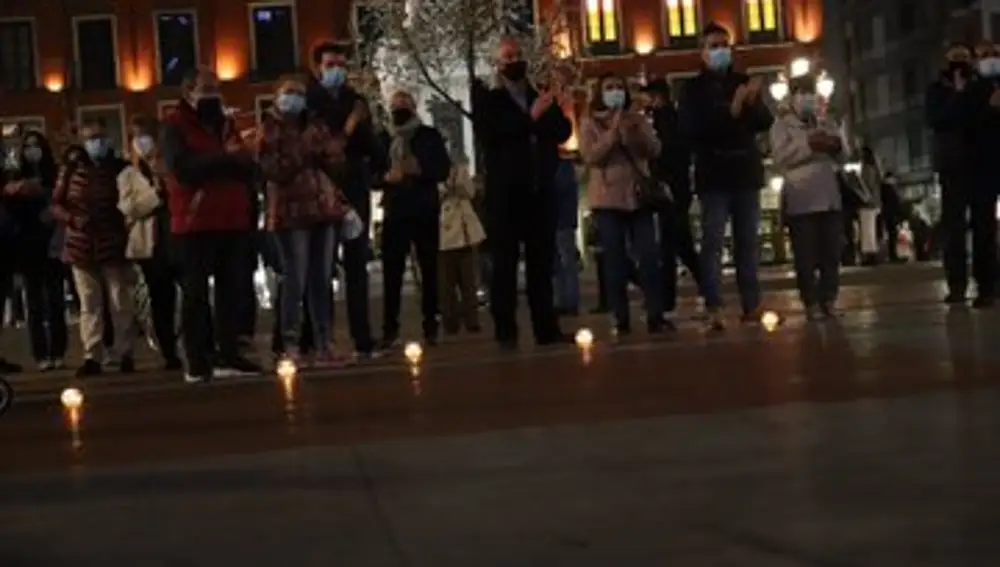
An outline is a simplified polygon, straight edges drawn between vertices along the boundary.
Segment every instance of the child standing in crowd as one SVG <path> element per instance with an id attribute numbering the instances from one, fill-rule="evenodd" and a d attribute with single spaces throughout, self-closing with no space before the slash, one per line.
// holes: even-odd
<path id="1" fill-rule="evenodd" d="M 479 333 L 477 290 L 478 286 L 478 269 L 477 248 L 485 239 L 485 233 L 472 205 L 472 200 L 475 196 L 476 188 L 465 165 L 459 165 L 453 168 L 450 179 L 440 186 L 441 205 L 440 220 L 440 252 L 438 262 L 439 301 L 444 333 L 450 335 L 457 334 L 462 322 L 470 333 Z"/>
<path id="2" fill-rule="evenodd" d="M 790 232 L 798 290 L 809 318 L 814 321 L 832 315 L 839 288 L 839 265 L 842 231 L 841 211 L 842 205 L 834 157 L 842 151 L 842 143 L 835 127 L 818 116 L 814 76 L 794 78 L 790 84 L 791 104 L 771 127 L 770 135 L 774 164 L 784 176 L 783 206 Z"/>

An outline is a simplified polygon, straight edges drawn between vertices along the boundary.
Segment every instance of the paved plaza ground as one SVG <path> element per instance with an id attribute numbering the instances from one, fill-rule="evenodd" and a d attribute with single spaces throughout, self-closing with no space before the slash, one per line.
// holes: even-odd
<path id="1" fill-rule="evenodd" d="M 940 285 L 915 271 L 892 268 L 878 281 L 849 284 L 842 293 L 843 317 L 823 324 L 808 324 L 795 308 L 793 293 L 772 288 L 769 304 L 788 316 L 777 330 L 735 327 L 720 335 L 708 335 L 692 320 L 675 337 L 650 339 L 641 334 L 619 342 L 610 337 L 604 317 L 582 317 L 574 325 L 592 328 L 598 340 L 588 357 L 574 347 L 535 349 L 502 355 L 486 337 L 457 338 L 427 352 L 415 376 L 399 354 L 338 374 L 304 375 L 287 385 L 272 377 L 192 388 L 153 371 L 119 380 L 111 376 L 79 385 L 86 395 L 77 430 L 71 430 L 57 398 L 69 377 L 27 375 L 16 380 L 21 399 L 0 422 L 0 567 L 42 567 L 68 565 L 214 566 L 647 567 L 905 567 L 995 566 L 1000 564 L 1000 348 L 1000 312 L 942 307 Z"/>

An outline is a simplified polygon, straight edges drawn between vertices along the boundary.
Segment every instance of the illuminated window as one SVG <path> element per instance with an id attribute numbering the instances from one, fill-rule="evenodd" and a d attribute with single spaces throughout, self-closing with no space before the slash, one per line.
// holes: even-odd
<path id="1" fill-rule="evenodd" d="M 162 12 L 154 13 L 157 61 L 160 84 L 172 86 L 176 86 L 181 84 L 184 74 L 195 68 L 198 63 L 197 22 L 196 14 L 190 10 Z"/>
<path id="2" fill-rule="evenodd" d="M 295 72 L 298 64 L 298 54 L 295 23 L 294 3 L 261 3 L 259 4 L 250 4 L 251 38 L 251 55 L 255 78 L 261 80 L 275 79 L 283 74 Z"/>
<path id="3" fill-rule="evenodd" d="M 745 16 L 748 38 L 752 41 L 768 41 L 780 39 L 779 23 L 780 17 L 778 4 L 780 0 L 745 0 Z"/>
<path id="4" fill-rule="evenodd" d="M 620 43 L 616 7 L 616 0 L 586 0 L 586 22 L 588 43 L 592 46 L 598 45 L 613 45 L 617 47 Z"/>
<path id="5" fill-rule="evenodd" d="M 687 48 L 696 46 L 698 41 L 698 25 L 697 0 L 665 0 L 666 10 L 666 22 L 669 41 L 671 46 Z"/>

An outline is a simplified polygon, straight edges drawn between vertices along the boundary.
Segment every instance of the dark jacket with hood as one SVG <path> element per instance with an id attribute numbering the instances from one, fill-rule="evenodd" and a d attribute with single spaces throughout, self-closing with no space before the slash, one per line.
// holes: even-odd
<path id="1" fill-rule="evenodd" d="M 415 218 L 438 218 L 440 207 L 439 185 L 448 179 L 452 165 L 444 139 L 438 130 L 430 126 L 421 124 L 413 133 L 409 143 L 413 155 L 420 167 L 420 175 L 405 177 L 401 183 L 389 185 L 381 181 L 390 166 L 388 162 L 378 171 L 374 172 L 380 181 L 376 185 L 383 189 L 382 205 L 386 222 Z M 381 136 L 380 144 L 387 148 L 391 146 L 391 137 L 386 133 Z"/>
<path id="2" fill-rule="evenodd" d="M 758 134 L 768 131 L 775 119 L 764 102 L 762 93 L 755 102 L 745 106 L 740 117 L 733 117 L 730 108 L 733 97 L 738 87 L 749 82 L 749 75 L 730 69 L 722 73 L 704 69 L 686 85 L 679 106 L 679 120 L 682 134 L 690 142 L 695 164 L 695 188 L 698 193 L 713 192 L 758 191 L 764 186 L 764 171 L 762 158 L 756 139 Z"/>
<path id="3" fill-rule="evenodd" d="M 653 109 L 650 113 L 654 129 L 661 144 L 661 151 L 658 157 L 651 162 L 652 172 L 657 178 L 668 182 L 676 202 L 690 202 L 692 193 L 690 171 L 691 161 L 691 148 L 680 128 L 679 115 L 672 101 L 668 100 L 665 105 Z"/>
<path id="4" fill-rule="evenodd" d="M 28 264 L 47 258 L 47 250 L 53 234 L 54 227 L 49 208 L 58 173 L 58 169 L 47 141 L 38 132 L 28 132 L 25 137 L 33 136 L 38 140 L 42 151 L 42 159 L 37 163 L 29 163 L 22 155 L 19 170 L 4 172 L 0 178 L 0 190 L 6 183 L 31 180 L 41 186 L 42 194 L 2 196 L 2 209 L 0 223 L 7 223 L 7 227 L 0 227 L 0 241 L 0 245 L 8 249 L 8 253 L 3 255 L 15 264 L 18 269 L 26 268 Z"/>
<path id="5" fill-rule="evenodd" d="M 970 120 L 972 116 L 973 100 L 971 92 L 976 81 L 975 77 L 971 77 L 966 89 L 960 92 L 956 90 L 948 71 L 942 71 L 936 80 L 928 86 L 925 96 L 925 114 L 926 122 L 933 135 L 933 164 L 936 171 L 945 175 L 955 172 L 963 172 L 968 161 L 967 153 L 970 148 Z"/>

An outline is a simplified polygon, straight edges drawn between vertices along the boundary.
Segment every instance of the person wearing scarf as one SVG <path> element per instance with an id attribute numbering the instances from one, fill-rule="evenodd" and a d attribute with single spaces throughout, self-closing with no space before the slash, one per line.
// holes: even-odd
<path id="1" fill-rule="evenodd" d="M 435 344 L 437 340 L 437 260 L 439 244 L 439 218 L 440 202 L 438 186 L 448 179 L 452 164 L 443 138 L 439 131 L 422 123 L 416 113 L 414 99 L 408 92 L 400 91 L 391 97 L 392 137 L 389 143 L 388 171 L 383 174 L 380 186 L 383 191 L 382 205 L 384 212 L 381 258 L 383 265 L 384 307 L 383 337 L 378 349 L 383 350 L 395 347 L 399 340 L 402 283 L 407 259 L 414 248 L 422 280 L 421 303 L 425 342 Z"/>
<path id="2" fill-rule="evenodd" d="M 81 134 L 86 156 L 82 161 L 65 165 L 54 190 L 51 211 L 54 218 L 65 227 L 62 260 L 71 266 L 81 303 L 80 332 L 84 353 L 84 362 L 77 372 L 79 377 L 99 375 L 102 371 L 103 335 L 106 324 L 113 321 L 115 332 L 114 359 L 119 361 L 121 373 L 134 372 L 133 346 L 135 338 L 133 292 L 136 274 L 126 258 L 127 231 L 124 217 L 117 207 L 119 195 L 117 177 L 127 164 L 114 153 L 103 122 L 96 121 L 82 126 Z M 105 288 L 111 312 L 105 312 Z"/>
<path id="3" fill-rule="evenodd" d="M 814 76 L 808 75 L 790 80 L 790 104 L 770 128 L 773 165 L 783 175 L 782 205 L 790 233 L 798 290 L 808 318 L 812 320 L 820 320 L 832 315 L 839 288 L 839 262 L 841 253 L 842 203 L 836 168 L 836 157 L 842 152 L 843 144 L 835 126 L 819 116 Z"/>

